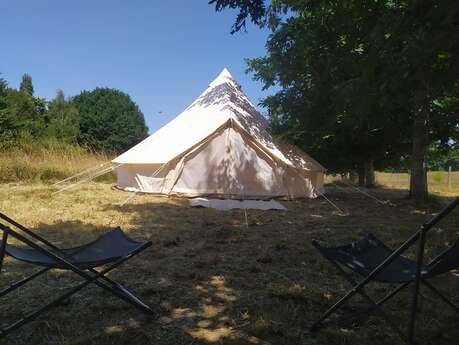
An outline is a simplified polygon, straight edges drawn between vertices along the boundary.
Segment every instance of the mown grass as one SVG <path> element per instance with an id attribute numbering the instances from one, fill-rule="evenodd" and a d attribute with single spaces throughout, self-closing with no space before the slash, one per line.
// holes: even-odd
<path id="1" fill-rule="evenodd" d="M 248 210 L 248 228 L 243 211 L 220 211 L 187 207 L 185 200 L 139 195 L 122 207 L 118 206 L 128 197 L 127 193 L 112 189 L 110 184 L 94 183 L 52 197 L 50 185 L 36 184 L 4 184 L 0 190 L 0 209 L 61 246 L 84 243 L 115 226 L 121 226 L 131 237 L 153 240 L 153 246 L 111 275 L 144 298 L 156 310 L 157 318 L 147 318 L 131 307 L 96 288 L 86 289 L 61 306 L 11 335 L 0 344 L 59 344 L 63 345 L 154 344 L 164 345 L 193 344 L 278 344 L 282 345 L 317 344 L 331 345 L 352 344 L 390 345 L 403 343 L 386 323 L 374 314 L 366 320 L 353 320 L 346 318 L 316 334 L 310 333 L 309 325 L 350 287 L 310 244 L 313 238 L 333 243 L 344 243 L 371 231 L 392 246 L 397 246 L 424 221 L 432 216 L 449 198 L 440 196 L 420 209 L 409 202 L 404 191 L 377 188 L 368 192 L 387 203 L 382 205 L 344 186 L 338 188 L 328 187 L 328 197 L 345 211 L 345 215 L 338 213 L 323 199 L 284 202 L 289 210 L 285 212 Z M 67 272 L 55 271 L 0 302 L 1 325 L 19 316 L 73 285 L 75 276 Z M 418 339 L 421 344 L 457 344 L 459 329 L 451 326 L 459 323 L 459 318 L 426 290 L 422 290 L 421 312 L 418 321 Z M 427 256 L 432 257 L 458 236 L 459 215 L 457 210 L 430 234 Z M 399 325 L 404 326 L 408 318 L 410 295 L 408 290 L 389 303 L 387 311 Z M 2 287 L 9 281 L 20 278 L 32 270 L 28 265 L 7 259 L 0 280 Z M 437 286 L 459 304 L 457 292 L 459 275 L 448 275 L 434 280 Z M 366 290 L 370 294 L 379 296 L 390 290 L 390 286 L 373 284 Z M 344 310 L 350 314 L 360 309 L 366 304 L 358 297 Z"/>
<path id="2" fill-rule="evenodd" d="M 20 147 L 7 149 L 0 151 L 0 183 L 19 182 L 55 182 L 71 176 L 86 169 L 94 167 L 109 161 L 113 158 L 109 155 L 101 153 L 91 153 L 79 146 L 51 140 L 27 143 L 23 143 Z M 98 179 L 98 181 L 112 181 L 116 180 L 113 174 L 108 174 Z"/>
<path id="3" fill-rule="evenodd" d="M 451 172 L 450 174 L 446 171 L 429 171 L 427 176 L 429 193 L 438 196 L 456 196 L 459 192 L 459 172 Z M 410 186 L 410 175 L 407 173 L 398 173 L 376 172 L 375 175 L 375 181 L 377 186 L 394 189 L 405 190 L 409 190 Z M 327 175 L 325 181 L 328 183 L 348 184 L 347 178 L 344 181 L 340 175 Z"/>
<path id="4" fill-rule="evenodd" d="M 427 176 L 429 193 L 430 192 L 435 194 L 438 193 L 445 195 L 456 195 L 459 190 L 459 172 L 453 172 L 449 175 L 447 171 L 429 171 Z M 376 172 L 376 182 L 381 185 L 391 188 L 404 189 L 409 189 L 410 177 L 408 173 L 390 173 Z"/>

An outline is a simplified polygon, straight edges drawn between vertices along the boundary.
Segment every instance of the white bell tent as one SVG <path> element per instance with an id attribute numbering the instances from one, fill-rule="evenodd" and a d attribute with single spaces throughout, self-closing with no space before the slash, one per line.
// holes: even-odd
<path id="1" fill-rule="evenodd" d="M 117 182 L 119 188 L 129 191 L 193 197 L 200 196 L 237 199 L 271 199 L 276 197 L 289 198 L 314 197 L 323 192 L 323 180 L 325 168 L 305 153 L 294 146 L 276 142 L 268 131 L 268 124 L 266 120 L 251 103 L 228 71 L 224 69 L 221 73 L 198 98 L 181 114 L 153 134 L 112 161 L 116 166 Z"/>

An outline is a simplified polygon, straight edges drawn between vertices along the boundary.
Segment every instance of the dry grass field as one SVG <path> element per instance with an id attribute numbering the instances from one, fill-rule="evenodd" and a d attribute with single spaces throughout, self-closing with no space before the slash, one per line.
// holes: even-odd
<path id="1" fill-rule="evenodd" d="M 139 195 L 122 207 L 118 206 L 129 196 L 105 183 L 91 183 L 66 193 L 51 196 L 52 186 L 37 183 L 32 184 L 3 184 L 0 193 L 0 210 L 21 222 L 61 246 L 71 246 L 89 241 L 113 227 L 120 226 L 132 237 L 153 240 L 153 246 L 112 273 L 112 277 L 124 283 L 153 307 L 157 315 L 153 318 L 146 317 L 130 306 L 95 287 L 86 288 L 61 306 L 11 335 L 0 343 L 17 345 L 52 344 L 66 345 L 151 344 L 165 345 L 216 344 L 322 344 L 326 345 L 359 344 L 390 345 L 403 343 L 389 326 L 377 316 L 357 320 L 346 318 L 316 334 L 309 333 L 309 326 L 334 300 L 342 295 L 349 287 L 311 245 L 312 238 L 341 244 L 371 231 L 392 246 L 396 246 L 448 201 L 448 197 L 437 196 L 434 201 L 421 208 L 414 207 L 405 197 L 404 190 L 374 189 L 369 192 L 388 203 L 382 205 L 345 187 L 328 187 L 328 197 L 345 211 L 344 215 L 337 212 L 323 199 L 284 202 L 288 212 L 248 210 L 248 228 L 243 211 L 219 211 L 188 207 L 183 200 Z M 71 286 L 80 279 L 70 272 L 55 271 L 1 300 L 0 305 L 1 324 L 20 316 Z M 418 336 L 424 344 L 456 344 L 459 337 L 459 328 L 450 326 L 459 323 L 459 316 L 454 314 L 427 291 L 422 290 L 421 312 L 418 325 Z M 459 209 L 430 234 L 427 256 L 432 257 L 453 240 L 459 237 Z M 31 266 L 8 259 L 0 276 L 0 283 L 2 287 L 32 271 Z M 388 304 L 388 311 L 397 323 L 404 326 L 408 317 L 409 295 L 407 290 Z M 445 275 L 434 282 L 458 304 L 459 275 Z M 352 313 L 365 307 L 363 300 L 357 298 L 345 308 L 347 312 Z M 367 291 L 380 296 L 391 286 L 374 284 Z"/>
<path id="2" fill-rule="evenodd" d="M 436 194 L 453 196 L 458 194 L 459 190 L 459 172 L 451 172 L 450 179 L 448 182 L 448 172 L 444 171 L 432 171 L 428 173 L 428 180 L 429 192 Z M 389 188 L 404 189 L 409 189 L 409 173 L 390 173 L 376 172 L 376 182 L 381 185 Z"/>
<path id="3" fill-rule="evenodd" d="M 449 175 L 447 171 L 428 171 L 428 189 L 430 194 L 436 195 L 453 197 L 459 194 L 459 172 L 455 171 Z M 409 190 L 410 184 L 410 177 L 409 173 L 398 173 L 376 172 L 375 175 L 376 184 L 379 186 L 392 189 Z M 326 175 L 326 182 L 331 183 L 337 182 L 338 183 L 342 182 L 347 183 L 346 181 L 343 181 L 339 175 Z"/>
<path id="4" fill-rule="evenodd" d="M 41 143 L 30 144 L 25 147 L 0 151 L 0 183 L 21 182 L 51 182 L 58 181 L 87 169 L 93 168 L 109 161 L 111 156 L 99 153 L 89 153 L 84 149 L 80 147 L 63 143 L 51 141 Z M 113 175 L 107 174 L 100 179 L 107 181 L 114 181 Z"/>

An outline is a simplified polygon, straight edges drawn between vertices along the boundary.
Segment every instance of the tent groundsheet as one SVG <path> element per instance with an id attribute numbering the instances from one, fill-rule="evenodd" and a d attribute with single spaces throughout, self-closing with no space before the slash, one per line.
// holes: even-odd
<path id="1" fill-rule="evenodd" d="M 246 200 L 224 199 L 210 199 L 202 197 L 194 198 L 189 200 L 190 206 L 195 207 L 200 207 L 211 208 L 219 210 L 244 209 L 274 210 L 282 210 L 284 211 L 288 209 L 279 202 L 275 200 Z"/>

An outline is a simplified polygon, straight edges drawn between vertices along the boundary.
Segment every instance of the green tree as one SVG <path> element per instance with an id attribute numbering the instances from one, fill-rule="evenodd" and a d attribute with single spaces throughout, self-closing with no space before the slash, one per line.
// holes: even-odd
<path id="1" fill-rule="evenodd" d="M 372 181 L 372 164 L 381 167 L 397 164 L 410 151 L 411 159 L 411 196 L 417 200 L 424 200 L 427 194 L 426 167 L 426 155 L 428 144 L 438 141 L 448 144 L 456 135 L 459 121 L 457 114 L 435 104 L 453 94 L 459 75 L 457 62 L 459 35 L 450 35 L 458 32 L 459 3 L 451 0 L 442 2 L 408 1 L 323 1 L 319 2 L 299 0 L 266 1 L 260 0 L 212 0 L 217 10 L 239 7 L 240 11 L 233 28 L 233 32 L 244 28 L 247 17 L 260 26 L 267 26 L 273 31 L 267 42 L 267 56 L 249 61 L 249 69 L 253 71 L 256 78 L 265 82 L 265 88 L 277 84 L 282 90 L 264 101 L 273 120 L 273 128 L 290 136 L 294 131 L 294 139 L 310 151 L 317 152 L 324 162 L 337 163 L 336 169 L 346 169 L 351 166 L 366 167 L 368 180 Z"/>
<path id="2" fill-rule="evenodd" d="M 4 78 L 0 78 L 0 148 L 4 147 L 14 139 L 14 136 L 12 130 L 14 127 L 14 122 L 9 115 L 5 110 L 7 106 L 7 102 L 6 97 L 7 96 L 8 84 Z"/>
<path id="3" fill-rule="evenodd" d="M 453 171 L 459 171 L 459 148 L 455 147 L 451 148 L 447 151 L 442 150 L 439 146 L 434 144 L 430 147 L 428 151 L 429 163 L 429 169 L 435 171 L 442 171 L 440 170 L 447 171 L 451 167 Z"/>
<path id="4" fill-rule="evenodd" d="M 7 89 L 8 85 L 6 80 L 4 78 L 0 77 L 0 111 L 6 107 L 6 103 L 5 96 L 6 98 Z"/>
<path id="5" fill-rule="evenodd" d="M 148 133 L 148 128 L 146 127 L 144 117 L 138 106 L 134 103 L 128 95 L 116 89 L 104 88 L 97 88 L 92 91 L 83 91 L 77 96 L 73 98 L 73 103 L 76 107 L 80 115 L 80 134 L 78 139 L 79 143 L 92 149 L 119 152 L 126 150 L 145 138 Z"/>
<path id="6" fill-rule="evenodd" d="M 45 128 L 43 118 L 45 107 L 44 100 L 35 98 L 24 92 L 8 88 L 5 93 L 4 100 L 5 105 L 3 109 L 0 109 L 0 147 L 7 147 L 16 145 L 21 137 L 27 137 L 38 138 L 42 136 Z"/>
<path id="7" fill-rule="evenodd" d="M 447 142 L 457 129 L 459 121 L 457 114 L 450 113 L 446 117 L 434 109 L 439 99 L 444 99 L 455 87 L 459 78 L 459 69 L 457 65 L 457 60 L 459 56 L 459 24 L 457 20 L 459 13 L 459 4 L 455 1 L 447 0 L 439 3 L 420 1 L 410 1 L 406 4 L 403 15 L 404 22 L 399 35 L 404 46 L 398 55 L 400 62 L 400 72 L 406 76 L 403 81 L 406 86 L 410 87 L 406 93 L 411 104 L 411 115 L 413 119 L 413 134 L 411 160 L 411 168 L 410 191 L 412 197 L 417 200 L 424 200 L 427 196 L 427 159 L 428 147 L 437 140 Z M 450 127 L 449 131 L 440 130 Z"/>
<path id="8" fill-rule="evenodd" d="M 29 93 L 8 88 L 7 82 L 2 78 L 0 78 L 0 147 L 8 147 L 17 145 L 18 139 L 24 136 L 29 137 L 33 136 L 37 137 L 43 134 L 43 116 L 46 111 L 45 103 L 43 99 L 32 97 Z"/>
<path id="9" fill-rule="evenodd" d="M 66 99 L 63 90 L 58 90 L 55 98 L 48 104 L 48 111 L 46 115 L 47 129 L 47 135 L 64 141 L 76 143 L 80 133 L 79 124 L 80 120 L 78 111 L 75 105 L 70 101 Z"/>
<path id="10" fill-rule="evenodd" d="M 0 77 L 0 97 L 3 97 L 5 95 L 7 87 L 8 87 L 8 83 L 7 82 L 3 77 Z M 1 72 L 0 75 L 1 76 Z"/>
<path id="11" fill-rule="evenodd" d="M 19 90 L 23 92 L 25 92 L 31 96 L 33 96 L 34 92 L 34 89 L 32 81 L 32 77 L 28 74 L 23 74 Z"/>

